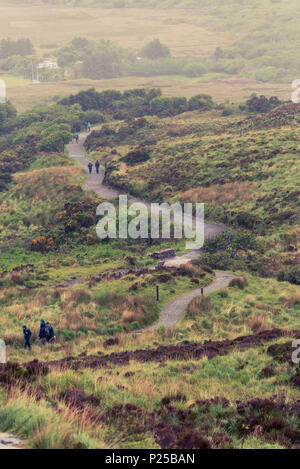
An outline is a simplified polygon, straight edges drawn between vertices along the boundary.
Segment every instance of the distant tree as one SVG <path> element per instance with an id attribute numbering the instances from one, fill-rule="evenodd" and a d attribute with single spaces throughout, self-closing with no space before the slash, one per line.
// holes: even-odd
<path id="1" fill-rule="evenodd" d="M 110 78 L 117 77 L 121 75 L 121 62 L 123 54 L 123 50 L 108 41 L 102 41 L 100 45 L 96 48 L 92 50 L 83 58 L 82 70 L 83 76 L 93 79 Z"/>
<path id="2" fill-rule="evenodd" d="M 81 49 L 89 46 L 89 42 L 86 38 L 76 37 L 71 41 L 72 46 L 77 49 Z"/>
<path id="3" fill-rule="evenodd" d="M 215 49 L 214 56 L 216 60 L 220 60 L 220 59 L 224 58 L 224 52 L 221 47 L 218 47 Z"/>
<path id="4" fill-rule="evenodd" d="M 78 60 L 78 56 L 76 51 L 73 47 L 69 46 L 65 46 L 58 51 L 57 56 L 58 65 L 61 67 L 65 67 L 73 64 Z"/>
<path id="5" fill-rule="evenodd" d="M 15 41 L 14 41 L 9 38 L 7 39 L 3 39 L 0 44 L 0 58 L 5 58 L 10 57 L 14 55 L 26 56 L 27 55 L 33 55 L 34 53 L 34 48 L 32 43 L 29 39 L 25 38 L 21 38 Z"/>
<path id="6" fill-rule="evenodd" d="M 154 40 L 150 42 L 143 47 L 141 51 L 141 56 L 150 59 L 156 59 L 168 57 L 171 55 L 170 50 L 167 46 L 162 44 L 159 39 L 154 39 Z"/>
<path id="7" fill-rule="evenodd" d="M 202 64 L 198 62 L 193 62 L 186 65 L 183 70 L 184 74 L 190 77 L 198 77 L 203 75 L 208 72 L 207 71 L 206 67 Z"/>

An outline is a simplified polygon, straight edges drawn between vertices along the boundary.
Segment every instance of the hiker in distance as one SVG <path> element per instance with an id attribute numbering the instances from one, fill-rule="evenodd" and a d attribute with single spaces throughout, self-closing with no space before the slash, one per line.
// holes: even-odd
<path id="1" fill-rule="evenodd" d="M 96 172 L 98 175 L 99 173 L 100 164 L 98 160 L 97 160 L 95 164 Z"/>
<path id="2" fill-rule="evenodd" d="M 31 350 L 31 346 L 30 342 L 31 334 L 32 336 L 31 330 L 24 325 L 23 328 L 23 333 L 25 341 L 24 349 L 29 348 L 27 349 Z"/>
<path id="3" fill-rule="evenodd" d="M 41 344 L 45 344 L 47 339 L 46 324 L 46 323 L 43 318 L 42 320 L 41 318 L 40 322 L 40 326 L 39 337 Z"/>
<path id="4" fill-rule="evenodd" d="M 93 173 L 92 172 L 93 164 L 90 162 L 89 161 L 88 168 L 89 170 L 89 174 Z"/>
<path id="5" fill-rule="evenodd" d="M 40 343 L 43 345 L 45 345 L 47 341 L 47 343 L 53 343 L 55 340 L 55 335 L 53 326 L 48 322 L 47 323 L 42 319 L 41 318 L 40 325 L 40 330 L 39 335 Z"/>
<path id="6" fill-rule="evenodd" d="M 89 121 L 87 124 L 87 132 L 90 132 L 91 130 L 91 124 Z"/>

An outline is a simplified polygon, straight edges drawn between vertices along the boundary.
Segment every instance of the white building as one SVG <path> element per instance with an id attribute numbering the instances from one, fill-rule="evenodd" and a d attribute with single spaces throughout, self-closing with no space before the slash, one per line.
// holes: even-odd
<path id="1" fill-rule="evenodd" d="M 57 61 L 54 59 L 45 59 L 44 61 L 39 63 L 37 67 L 39 69 L 48 68 L 53 69 L 57 69 L 58 67 Z"/>

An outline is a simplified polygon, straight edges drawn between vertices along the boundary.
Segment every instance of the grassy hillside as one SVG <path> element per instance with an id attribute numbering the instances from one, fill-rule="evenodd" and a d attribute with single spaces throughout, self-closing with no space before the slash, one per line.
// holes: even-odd
<path id="1" fill-rule="evenodd" d="M 89 90 L 84 96 L 96 96 L 98 108 L 93 101 L 85 111 L 77 103 L 83 95 L 66 98 L 62 103 L 17 115 L 10 105 L 1 108 L 0 166 L 2 171 L 0 202 L 1 243 L 0 288 L 1 319 L 0 336 L 6 340 L 8 364 L 0 366 L 0 429 L 19 435 L 29 448 L 154 448 L 158 449 L 253 448 L 275 449 L 296 447 L 300 438 L 299 391 L 299 366 L 292 363 L 293 340 L 299 337 L 300 280 L 299 273 L 299 179 L 298 174 L 299 106 L 286 103 L 265 114 L 248 114 L 235 106 L 215 106 L 209 111 L 190 111 L 168 117 L 147 114 L 134 119 L 134 111 L 150 110 L 149 92 L 134 101 L 136 90 L 116 97 L 118 106 Z M 122 240 L 99 241 L 95 234 L 95 207 L 102 199 L 82 189 L 87 175 L 62 148 L 88 116 L 93 116 L 102 128 L 90 135 L 86 144 L 90 159 L 99 158 L 106 169 L 106 181 L 149 201 L 205 201 L 207 218 L 225 223 L 232 231 L 206 243 L 202 256 L 179 268 L 150 270 L 155 261 L 147 255 L 154 250 L 170 247 L 182 252 L 184 243 L 170 240 L 150 246 L 146 241 Z M 216 268 L 233 271 L 237 277 L 227 288 L 193 299 L 177 326 L 138 333 L 137 329 L 151 324 L 158 318 L 163 307 L 182 293 L 211 284 Z M 56 343 L 42 346 L 37 338 L 40 318 L 48 320 L 55 326 Z M 33 330 L 32 351 L 23 350 L 22 324 Z M 156 301 L 156 285 L 160 290 L 160 300 Z"/>
<path id="2" fill-rule="evenodd" d="M 106 166 L 106 181 L 128 191 L 134 195 L 153 201 L 205 202 L 206 219 L 220 222 L 237 229 L 250 230 L 257 238 L 261 246 L 252 256 L 242 257 L 240 266 L 265 275 L 277 275 L 290 267 L 297 272 L 297 247 L 299 243 L 299 190 L 298 147 L 299 133 L 297 124 L 300 116 L 298 105 L 288 104 L 263 115 L 245 117 L 237 116 L 224 117 L 218 112 L 192 112 L 165 119 L 150 117 L 141 122 L 109 125 L 110 132 L 105 127 L 89 136 L 86 146 L 96 158 L 102 158 Z M 212 267 L 233 267 L 232 260 L 218 252 L 220 248 L 216 246 L 209 252 L 216 255 L 207 259 Z M 142 162 L 135 161 L 133 156 L 137 153 L 141 155 Z M 277 251 L 275 262 L 272 244 Z"/>

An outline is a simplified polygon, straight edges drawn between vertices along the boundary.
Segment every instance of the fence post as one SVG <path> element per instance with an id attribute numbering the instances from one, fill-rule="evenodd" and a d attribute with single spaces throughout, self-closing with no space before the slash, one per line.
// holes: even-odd
<path id="1" fill-rule="evenodd" d="M 157 284 L 156 289 L 156 300 L 159 301 L 159 287 Z"/>

